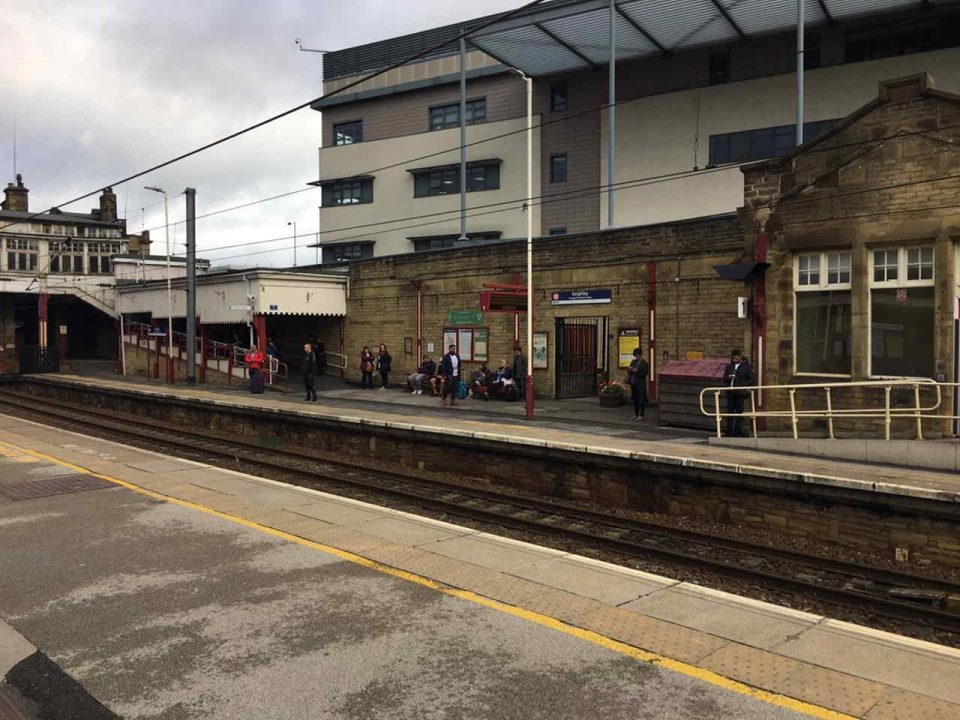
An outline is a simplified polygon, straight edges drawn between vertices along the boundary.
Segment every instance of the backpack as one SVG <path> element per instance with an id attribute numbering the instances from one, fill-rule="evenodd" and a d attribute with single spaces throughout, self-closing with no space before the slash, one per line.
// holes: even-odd
<path id="1" fill-rule="evenodd" d="M 516 384 L 511 384 L 506 387 L 504 394 L 504 399 L 509 402 L 513 402 L 519 399 L 519 390 Z"/>

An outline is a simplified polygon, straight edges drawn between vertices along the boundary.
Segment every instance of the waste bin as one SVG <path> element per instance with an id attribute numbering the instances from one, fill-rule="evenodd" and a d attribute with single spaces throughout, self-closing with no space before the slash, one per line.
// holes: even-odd
<path id="1" fill-rule="evenodd" d="M 659 425 L 711 430 L 716 429 L 714 417 L 702 414 L 700 408 L 700 392 L 705 388 L 723 386 L 723 373 L 729 358 L 707 358 L 699 360 L 676 360 L 668 362 L 659 372 Z M 721 393 L 720 400 L 721 411 L 724 412 L 726 407 L 726 393 Z M 704 405 L 709 410 L 713 409 L 713 397 L 705 398 Z"/>

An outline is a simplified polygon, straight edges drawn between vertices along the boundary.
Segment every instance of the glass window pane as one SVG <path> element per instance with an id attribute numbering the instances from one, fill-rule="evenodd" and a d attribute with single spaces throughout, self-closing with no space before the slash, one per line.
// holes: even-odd
<path id="1" fill-rule="evenodd" d="M 839 374 L 849 374 L 851 366 L 851 350 L 850 331 L 851 303 L 849 290 L 796 293 L 796 325 L 795 332 L 796 344 L 797 372 Z"/>
<path id="2" fill-rule="evenodd" d="M 875 289 L 871 291 L 871 371 L 873 375 L 921 377 L 933 377 L 935 364 L 934 345 L 934 287 L 911 288 L 902 289 Z"/>

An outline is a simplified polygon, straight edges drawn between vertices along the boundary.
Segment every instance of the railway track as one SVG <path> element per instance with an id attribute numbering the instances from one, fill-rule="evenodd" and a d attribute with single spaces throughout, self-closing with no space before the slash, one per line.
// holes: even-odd
<path id="1" fill-rule="evenodd" d="M 171 454 L 209 461 L 242 462 L 244 470 L 275 476 L 304 486 L 331 485 L 365 491 L 377 497 L 396 499 L 428 510 L 527 533 L 549 536 L 595 547 L 629 558 L 655 559 L 753 583 L 770 590 L 813 598 L 857 612 L 960 635 L 960 614 L 943 609 L 937 602 L 950 595 L 960 595 L 960 584 L 905 572 L 889 570 L 837 559 L 811 556 L 797 551 L 746 542 L 713 534 L 608 515 L 552 499 L 522 497 L 422 476 L 360 465 L 356 461 L 316 456 L 299 449 L 272 449 L 241 439 L 227 439 L 155 421 L 23 395 L 4 389 L 0 390 L 0 409 L 79 426 L 81 432 L 101 432 L 112 439 L 123 438 L 128 444 L 159 447 Z"/>

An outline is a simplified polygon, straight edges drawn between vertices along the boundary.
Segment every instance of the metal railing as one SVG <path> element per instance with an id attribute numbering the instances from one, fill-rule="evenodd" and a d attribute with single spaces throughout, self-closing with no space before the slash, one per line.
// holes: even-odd
<path id="1" fill-rule="evenodd" d="M 757 423 L 758 419 L 789 418 L 793 439 L 799 439 L 799 422 L 803 419 L 826 419 L 828 438 L 835 439 L 835 419 L 878 419 L 883 421 L 885 438 L 890 440 L 892 423 L 896 419 L 908 418 L 915 423 L 917 439 L 923 439 L 923 420 L 957 420 L 960 416 L 941 412 L 944 390 L 954 391 L 958 387 L 957 383 L 937 382 L 927 378 L 899 378 L 869 381 L 750 386 L 732 388 L 726 386 L 704 388 L 700 393 L 700 413 L 715 419 L 717 437 L 722 437 L 723 421 L 729 418 L 749 419 L 753 437 L 757 437 Z M 836 392 L 857 389 L 882 391 L 882 402 L 872 406 L 865 403 L 851 408 L 836 407 Z M 744 399 L 749 399 L 749 409 L 741 413 L 726 412 L 721 406 L 721 399 L 725 399 L 730 392 L 744 393 Z M 778 392 L 786 395 L 786 409 L 757 409 L 757 394 L 769 396 Z M 818 407 L 798 406 L 797 394 L 801 392 L 812 393 L 822 399 Z M 910 403 L 894 403 L 895 391 L 908 391 Z M 712 398 L 712 409 L 705 406 L 705 398 Z M 933 394 L 929 399 L 921 398 L 927 394 Z"/>

